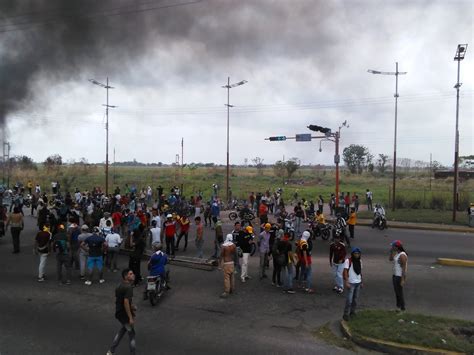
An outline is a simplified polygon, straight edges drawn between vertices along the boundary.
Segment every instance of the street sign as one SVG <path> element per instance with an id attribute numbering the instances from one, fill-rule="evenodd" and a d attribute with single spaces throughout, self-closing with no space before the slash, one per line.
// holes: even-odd
<path id="1" fill-rule="evenodd" d="M 305 133 L 303 134 L 296 134 L 296 141 L 299 142 L 304 142 L 311 141 L 312 139 L 311 134 L 307 134 Z"/>
<path id="2" fill-rule="evenodd" d="M 287 139 L 286 136 L 272 136 L 274 137 L 269 137 L 269 140 L 272 141 L 285 141 Z"/>

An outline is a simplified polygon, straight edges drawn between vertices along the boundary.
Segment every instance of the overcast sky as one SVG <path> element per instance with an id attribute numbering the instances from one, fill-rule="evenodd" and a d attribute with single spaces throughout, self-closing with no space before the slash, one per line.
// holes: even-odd
<path id="1" fill-rule="evenodd" d="M 398 157 L 429 161 L 430 156 L 447 165 L 453 164 L 457 63 L 453 60 L 458 43 L 469 43 L 465 61 L 461 61 L 460 138 L 460 155 L 474 154 L 473 101 L 474 83 L 473 1 L 413 1 L 206 0 L 181 6 L 157 8 L 164 5 L 183 4 L 189 0 L 159 1 L 103 1 L 99 13 L 91 1 L 85 1 L 78 15 L 58 13 L 62 1 L 39 1 L 36 8 L 24 1 L 22 8 L 9 0 L 2 11 L 0 56 L 9 58 L 9 66 L 0 64 L 1 77 L 16 87 L 1 84 L 3 93 L 18 95 L 4 110 L 8 139 L 12 147 L 12 155 L 27 155 L 40 162 L 49 155 L 58 153 L 66 160 L 84 157 L 91 162 L 105 161 L 104 107 L 106 90 L 90 83 L 89 77 L 105 82 L 107 75 L 114 89 L 110 91 L 110 104 L 118 107 L 110 110 L 110 161 L 115 147 L 117 161 L 132 160 L 171 163 L 181 151 L 181 138 L 184 137 L 184 161 L 226 163 L 226 112 L 227 92 L 222 87 L 230 76 L 232 83 L 246 79 L 248 84 L 231 89 L 230 140 L 230 163 L 240 164 L 257 156 L 270 164 L 283 158 L 299 157 L 305 164 L 332 164 L 335 144 L 325 141 L 319 153 L 319 142 L 267 142 L 264 137 L 308 132 L 306 125 L 316 124 L 336 129 L 346 119 L 350 127 L 342 130 L 341 147 L 359 143 L 369 148 L 372 154 L 393 155 L 395 77 L 369 74 L 368 69 L 395 71 L 395 61 L 407 75 L 399 76 L 398 133 Z"/>

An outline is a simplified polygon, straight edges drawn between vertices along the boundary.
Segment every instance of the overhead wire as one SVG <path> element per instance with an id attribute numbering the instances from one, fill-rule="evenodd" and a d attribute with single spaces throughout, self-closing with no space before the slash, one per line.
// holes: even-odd
<path id="1" fill-rule="evenodd" d="M 129 9 L 130 5 L 123 7 L 112 9 L 107 9 L 99 11 L 100 12 L 91 13 L 64 15 L 58 18 L 54 17 L 50 19 L 18 23 L 13 23 L 0 25 L 0 33 L 4 33 L 17 31 L 28 30 L 38 26 L 62 22 L 66 20 L 76 20 L 78 17 L 92 20 L 99 17 L 105 17 L 118 16 L 136 13 L 142 13 L 152 11 L 160 10 L 197 4 L 206 0 L 193 0 L 185 2 L 140 8 Z"/>

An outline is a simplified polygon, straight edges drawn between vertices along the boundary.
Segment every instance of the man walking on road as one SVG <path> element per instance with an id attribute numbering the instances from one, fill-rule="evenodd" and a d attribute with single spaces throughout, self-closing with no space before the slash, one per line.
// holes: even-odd
<path id="1" fill-rule="evenodd" d="M 134 328 L 135 320 L 135 314 L 136 308 L 132 305 L 133 291 L 132 284 L 134 283 L 135 277 L 134 273 L 129 269 L 124 269 L 122 272 L 122 283 L 115 289 L 116 301 L 116 307 L 115 318 L 121 323 L 121 328 L 114 338 L 112 345 L 106 355 L 113 355 L 123 336 L 128 332 L 129 340 L 130 354 L 134 355 L 136 346 L 135 341 L 135 332 Z"/>
<path id="2" fill-rule="evenodd" d="M 57 267 L 57 276 L 59 284 L 63 284 L 62 275 L 62 267 L 64 266 L 66 270 L 66 284 L 69 285 L 71 284 L 71 278 L 70 247 L 70 243 L 68 237 L 64 228 L 64 225 L 59 225 L 58 230 L 53 239 L 53 249 L 56 253 Z"/>
<path id="3" fill-rule="evenodd" d="M 396 297 L 396 301 L 397 311 L 405 311 L 405 303 L 403 291 L 403 288 L 406 281 L 407 267 L 407 255 L 400 240 L 396 240 L 391 243 L 391 250 L 389 260 L 394 262 L 393 269 L 393 273 L 392 280 Z"/>
<path id="4" fill-rule="evenodd" d="M 233 238 L 232 234 L 227 234 L 226 239 L 222 246 L 220 258 L 220 266 L 222 267 L 224 276 L 224 293 L 220 294 L 222 298 L 226 298 L 229 294 L 233 293 L 235 287 L 234 268 L 234 257 L 236 253 L 236 246 L 233 242 Z"/>
<path id="5" fill-rule="evenodd" d="M 39 255 L 40 260 L 39 264 L 38 273 L 38 282 L 43 282 L 45 279 L 45 274 L 46 262 L 50 252 L 51 233 L 49 231 L 49 225 L 45 225 L 42 231 L 39 231 L 36 236 L 35 241 L 34 251 L 35 255 Z"/>

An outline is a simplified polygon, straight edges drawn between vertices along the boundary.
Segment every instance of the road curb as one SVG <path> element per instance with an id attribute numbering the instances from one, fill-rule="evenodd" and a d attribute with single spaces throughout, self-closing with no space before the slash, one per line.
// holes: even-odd
<path id="1" fill-rule="evenodd" d="M 352 333 L 347 322 L 343 320 L 340 323 L 342 333 L 348 338 L 358 345 L 370 349 L 390 354 L 405 354 L 442 355 L 440 354 L 449 355 L 461 355 L 464 353 L 455 352 L 442 349 L 433 349 L 415 345 L 405 344 L 376 339 L 360 335 L 356 335 Z"/>
<path id="2" fill-rule="evenodd" d="M 428 226 L 418 225 L 411 223 L 407 223 L 406 225 L 402 224 L 393 224 L 388 221 L 388 228 L 406 229 L 421 230 L 428 230 L 435 231 L 446 232 L 465 233 L 474 234 L 474 228 L 468 228 L 460 227 L 456 228 L 445 226 L 438 226 L 436 225 L 432 226 Z M 373 223 L 369 222 L 362 222 L 358 225 L 361 225 L 371 227 Z"/>
<path id="3" fill-rule="evenodd" d="M 437 263 L 441 265 L 452 266 L 472 267 L 474 267 L 474 260 L 451 259 L 447 258 L 438 258 L 437 261 Z"/>

